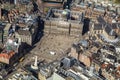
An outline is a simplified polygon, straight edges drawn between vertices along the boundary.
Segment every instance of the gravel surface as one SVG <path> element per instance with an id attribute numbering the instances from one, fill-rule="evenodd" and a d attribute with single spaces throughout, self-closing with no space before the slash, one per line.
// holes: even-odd
<path id="1" fill-rule="evenodd" d="M 78 41 L 81 39 L 79 38 L 72 37 L 68 36 L 60 35 L 56 35 L 50 34 L 52 35 L 44 35 L 40 41 L 35 45 L 36 47 L 35 48 L 31 50 L 30 54 L 28 54 L 24 61 L 24 64 L 28 64 L 27 63 L 32 61 L 35 60 L 31 57 L 38 56 L 38 60 L 43 60 L 44 59 L 48 62 L 50 62 L 57 59 L 57 60 L 60 59 L 65 56 L 65 51 L 69 49 L 67 48 L 70 48 L 73 43 Z M 54 55 L 52 55 L 51 56 L 50 51 L 57 53 Z"/>

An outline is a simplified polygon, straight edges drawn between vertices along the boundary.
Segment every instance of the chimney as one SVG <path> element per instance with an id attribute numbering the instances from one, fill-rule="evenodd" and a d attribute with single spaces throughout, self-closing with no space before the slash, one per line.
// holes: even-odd
<path id="1" fill-rule="evenodd" d="M 31 68 L 35 70 L 38 70 L 37 60 L 37 56 L 35 56 L 35 61 L 33 65 L 31 65 Z"/>

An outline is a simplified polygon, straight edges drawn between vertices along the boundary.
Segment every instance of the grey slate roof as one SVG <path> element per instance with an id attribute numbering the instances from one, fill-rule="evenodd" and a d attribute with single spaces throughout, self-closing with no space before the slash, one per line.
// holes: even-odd
<path id="1" fill-rule="evenodd" d="M 115 36 L 116 34 L 116 32 L 112 29 L 109 34 L 111 36 Z"/>
<path id="2" fill-rule="evenodd" d="M 110 24 L 106 24 L 105 31 L 109 34 L 110 33 L 112 29 Z"/>
<path id="3" fill-rule="evenodd" d="M 106 21 L 102 18 L 104 17 L 101 16 L 97 17 L 97 21 L 101 24 L 106 24 Z"/>
<path id="4" fill-rule="evenodd" d="M 120 30 L 120 23 L 118 23 L 118 26 Z"/>
<path id="5" fill-rule="evenodd" d="M 116 34 L 116 32 L 112 29 L 112 25 L 111 24 L 107 24 L 105 28 L 105 32 L 106 31 L 108 35 L 113 36 L 117 35 Z M 115 29 L 115 26 L 114 27 Z"/>
<path id="6" fill-rule="evenodd" d="M 94 30 L 103 30 L 102 24 L 94 24 Z"/>
<path id="7" fill-rule="evenodd" d="M 115 23 L 112 23 L 112 27 L 111 25 L 112 29 L 117 29 L 118 28 L 117 25 L 119 24 Z"/>

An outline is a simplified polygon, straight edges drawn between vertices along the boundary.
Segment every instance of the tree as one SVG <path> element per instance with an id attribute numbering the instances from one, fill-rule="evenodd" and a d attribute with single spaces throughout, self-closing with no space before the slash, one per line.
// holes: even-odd
<path id="1" fill-rule="evenodd" d="M 115 3 L 120 4 L 120 0 L 115 0 Z"/>

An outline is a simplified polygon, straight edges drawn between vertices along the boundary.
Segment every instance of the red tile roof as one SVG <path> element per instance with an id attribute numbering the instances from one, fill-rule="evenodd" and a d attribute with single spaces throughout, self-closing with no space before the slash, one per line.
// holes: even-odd
<path id="1" fill-rule="evenodd" d="M 120 78 L 120 65 L 118 68 L 117 66 L 116 76 Z"/>
<path id="2" fill-rule="evenodd" d="M 5 64 L 9 64 L 9 60 L 15 53 L 16 52 L 12 51 L 8 53 L 2 52 L 0 55 L 0 62 L 7 63 Z"/>

